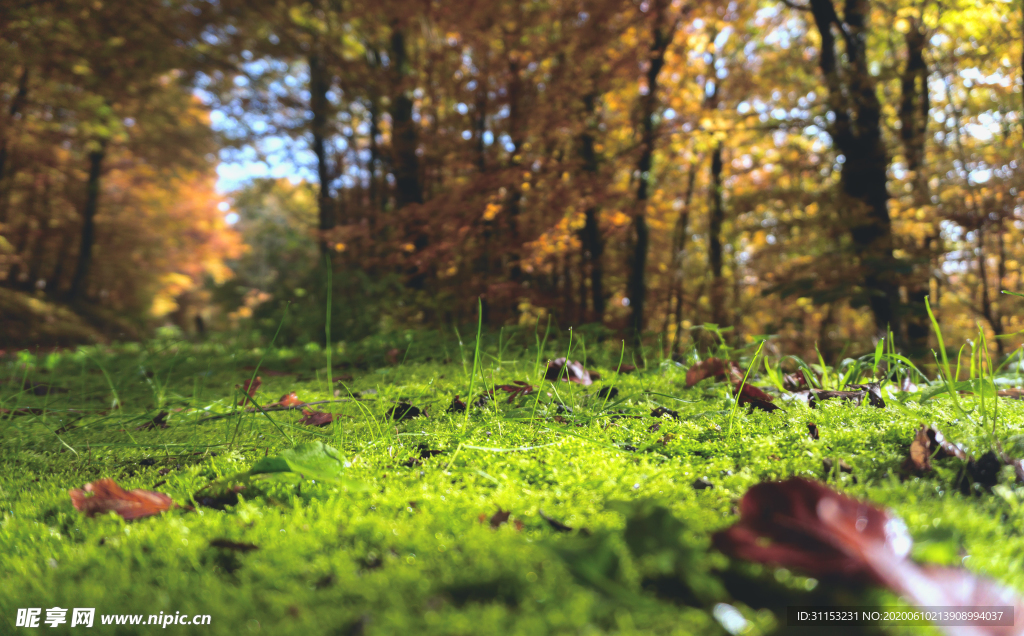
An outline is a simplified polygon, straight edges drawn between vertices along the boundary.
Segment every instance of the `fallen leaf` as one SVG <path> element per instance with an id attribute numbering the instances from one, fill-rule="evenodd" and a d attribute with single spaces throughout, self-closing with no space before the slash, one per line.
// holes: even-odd
<path id="1" fill-rule="evenodd" d="M 603 387 L 597 394 L 598 398 L 603 399 L 613 399 L 618 396 L 620 390 L 613 386 L 614 387 Z"/>
<path id="2" fill-rule="evenodd" d="M 239 501 L 238 494 L 244 490 L 245 486 L 241 484 L 234 484 L 226 488 L 221 492 L 214 494 L 199 495 L 198 493 L 193 497 L 200 506 L 223 510 L 228 506 L 238 505 Z"/>
<path id="3" fill-rule="evenodd" d="M 914 439 L 911 444 L 908 458 L 904 463 L 905 468 L 918 472 L 924 472 L 931 469 L 931 460 L 953 457 L 966 461 L 967 457 L 966 452 L 958 446 L 950 442 L 934 427 L 926 427 L 922 425 L 916 432 Z"/>
<path id="4" fill-rule="evenodd" d="M 278 407 L 296 407 L 305 403 L 301 400 L 300 400 L 295 392 L 291 392 L 284 395 L 276 402 L 266 406 L 265 408 L 277 406 Z"/>
<path id="5" fill-rule="evenodd" d="M 651 413 L 651 417 L 663 417 L 667 416 L 678 421 L 679 417 L 679 413 L 677 411 L 663 407 L 658 407 L 653 409 Z"/>
<path id="6" fill-rule="evenodd" d="M 713 377 L 717 380 L 724 380 L 728 373 L 731 381 L 737 384 L 743 380 L 743 373 L 739 366 L 733 361 L 725 361 L 713 357 L 696 363 L 687 371 L 686 378 L 686 387 L 689 388 L 701 381 L 709 377 Z"/>
<path id="7" fill-rule="evenodd" d="M 1011 388 L 1007 389 L 1002 389 L 997 392 L 998 396 L 1005 397 L 1012 399 L 1020 400 L 1024 400 L 1024 389 L 1020 388 Z"/>
<path id="8" fill-rule="evenodd" d="M 549 361 L 545 376 L 545 380 L 556 381 L 566 381 L 580 384 L 586 386 L 592 384 L 594 378 L 599 376 L 591 373 L 584 368 L 582 364 L 576 361 L 569 361 L 564 357 Z"/>
<path id="9" fill-rule="evenodd" d="M 245 380 L 241 387 L 242 391 L 248 396 L 242 399 L 237 405 L 242 406 L 251 401 L 262 382 L 260 376 L 258 376 L 253 380 Z M 237 384 L 235 388 L 239 388 Z"/>
<path id="10" fill-rule="evenodd" d="M 135 430 L 153 430 L 156 428 L 166 429 L 170 426 L 165 422 L 168 415 L 168 411 L 160 411 L 159 414 L 150 421 L 135 428 Z"/>
<path id="11" fill-rule="evenodd" d="M 858 385 L 856 384 L 848 385 L 851 389 L 864 391 L 870 405 L 879 408 L 885 408 L 885 404 L 882 396 L 880 384 L 876 382 L 872 382 Z"/>
<path id="12" fill-rule="evenodd" d="M 104 478 L 94 482 L 88 483 L 81 489 L 69 489 L 69 495 L 75 508 L 89 517 L 102 513 L 113 512 L 128 520 L 154 515 L 177 506 L 167 494 L 140 489 L 126 491 L 110 478 Z"/>
<path id="13" fill-rule="evenodd" d="M 524 381 L 515 381 L 510 385 L 499 385 L 494 388 L 510 393 L 507 403 L 512 403 L 515 398 L 527 395 L 534 391 L 534 387 Z"/>
<path id="14" fill-rule="evenodd" d="M 833 458 L 823 458 L 822 463 L 825 472 L 826 480 L 832 473 L 835 465 Z M 841 473 L 853 474 L 853 468 L 844 460 L 840 459 L 839 462 L 839 468 Z"/>
<path id="15" fill-rule="evenodd" d="M 491 528 L 496 529 L 500 527 L 503 524 L 507 522 L 510 516 L 510 512 L 504 511 L 500 508 L 488 520 L 485 514 L 480 514 L 480 521 L 484 523 L 485 519 L 489 524 Z"/>
<path id="16" fill-rule="evenodd" d="M 793 373 L 783 375 L 783 388 L 787 391 L 793 392 L 808 388 L 806 377 L 801 373 Z"/>
<path id="17" fill-rule="evenodd" d="M 451 413 L 464 413 L 467 407 L 465 403 L 456 395 L 453 399 L 451 404 L 448 408 L 446 412 Z"/>
<path id="18" fill-rule="evenodd" d="M 425 411 L 406 402 L 398 402 L 395 406 L 388 410 L 385 415 L 387 419 L 402 421 L 426 415 Z"/>
<path id="19" fill-rule="evenodd" d="M 839 399 L 849 401 L 858 406 L 862 404 L 866 396 L 870 404 L 878 408 L 885 408 L 884 402 L 881 397 L 866 389 L 849 391 L 835 391 L 817 390 L 811 389 L 807 405 L 811 408 L 816 408 L 819 402 L 831 399 Z"/>
<path id="20" fill-rule="evenodd" d="M 959 568 L 921 567 L 908 559 L 912 541 L 902 520 L 868 503 L 856 500 L 834 491 L 823 484 L 798 478 L 759 484 L 750 488 L 740 502 L 740 519 L 731 527 L 712 536 L 714 546 L 728 556 L 796 570 L 819 579 L 882 585 L 922 607 L 1012 606 L 1015 620 L 1022 616 L 1024 604 L 1010 589 Z M 1020 630 L 1010 627 L 947 629 L 948 634 L 983 636 L 1019 634 Z"/>
<path id="21" fill-rule="evenodd" d="M 321 427 L 325 426 L 333 421 L 333 414 L 324 412 L 316 411 L 302 410 L 303 417 L 300 419 L 299 424 Z"/>
<path id="22" fill-rule="evenodd" d="M 807 425 L 810 436 L 812 440 L 819 440 L 819 431 L 817 425 L 814 423 L 808 423 Z"/>
<path id="23" fill-rule="evenodd" d="M 538 509 L 538 514 L 551 528 L 558 532 L 571 532 L 573 528 L 559 521 L 548 516 L 540 509 Z"/>
<path id="24" fill-rule="evenodd" d="M 629 364 L 623 364 L 618 367 L 618 373 L 633 373 L 636 369 L 635 365 Z"/>
<path id="25" fill-rule="evenodd" d="M 399 356 L 401 355 L 401 350 L 394 348 L 386 352 L 385 356 L 387 360 L 390 364 L 397 364 L 399 360 Z"/>
<path id="26" fill-rule="evenodd" d="M 769 412 L 780 409 L 780 407 L 772 403 L 773 398 L 762 390 L 749 384 L 743 384 L 742 388 L 739 392 L 737 400 L 741 406 L 748 405 L 752 408 L 756 408 L 763 411 Z"/>

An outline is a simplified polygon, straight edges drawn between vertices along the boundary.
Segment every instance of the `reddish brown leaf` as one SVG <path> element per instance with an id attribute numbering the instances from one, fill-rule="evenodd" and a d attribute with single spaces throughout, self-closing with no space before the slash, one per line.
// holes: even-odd
<path id="1" fill-rule="evenodd" d="M 302 405 L 304 402 L 300 400 L 295 392 L 291 392 L 282 396 L 277 402 L 266 406 L 270 407 L 274 406 L 281 407 L 293 407 Z"/>
<path id="2" fill-rule="evenodd" d="M 873 505 L 847 497 L 819 483 L 796 478 L 781 482 L 763 483 L 751 487 L 740 502 L 740 520 L 731 527 L 714 535 L 714 546 L 729 556 L 798 570 L 816 578 L 882 585 L 922 606 L 983 606 L 1012 605 L 1017 621 L 1024 613 L 1024 603 L 1009 590 L 992 581 L 978 577 L 963 569 L 920 567 L 907 559 L 912 542 L 901 521 Z M 956 634 L 999 635 L 1019 634 L 1019 630 L 1002 626 L 949 631 Z"/>
<path id="3" fill-rule="evenodd" d="M 387 360 L 390 364 L 397 364 L 399 360 L 399 356 L 401 355 L 401 350 L 394 348 L 386 352 L 385 356 Z"/>
<path id="4" fill-rule="evenodd" d="M 618 369 L 618 373 L 631 373 L 635 371 L 636 367 L 630 364 L 622 364 Z"/>
<path id="5" fill-rule="evenodd" d="M 1007 389 L 1002 389 L 997 392 L 999 396 L 1019 400 L 1024 400 L 1024 389 L 1020 388 L 1011 388 Z"/>
<path id="6" fill-rule="evenodd" d="M 315 411 L 302 410 L 303 416 L 299 423 L 307 425 L 321 427 L 325 426 L 333 421 L 333 415 L 330 413 Z"/>
<path id="7" fill-rule="evenodd" d="M 467 407 L 465 403 L 458 397 L 460 396 L 455 396 L 453 399 L 451 404 L 447 410 L 448 413 L 464 413 Z"/>
<path id="8" fill-rule="evenodd" d="M 508 521 L 511 513 L 500 508 L 488 519 L 485 514 L 481 514 L 479 518 L 481 522 L 488 522 L 492 529 L 497 529 Z M 521 530 L 522 526 L 521 522 L 517 521 L 514 524 L 517 530 Z"/>
<path id="9" fill-rule="evenodd" d="M 510 385 L 499 385 L 494 388 L 510 393 L 507 403 L 512 403 L 515 398 L 527 395 L 534 391 L 534 387 L 524 381 L 514 381 L 514 383 Z"/>
<path id="10" fill-rule="evenodd" d="M 168 411 L 162 411 L 150 421 L 135 428 L 135 430 L 153 430 L 156 428 L 166 429 L 170 426 L 165 422 L 168 415 Z"/>
<path id="11" fill-rule="evenodd" d="M 740 405 L 749 405 L 750 407 L 769 412 L 779 409 L 780 407 L 772 403 L 773 398 L 762 390 L 749 384 L 743 384 L 742 388 L 739 392 L 738 399 Z"/>
<path id="12" fill-rule="evenodd" d="M 810 436 L 812 440 L 819 440 L 819 431 L 817 425 L 814 423 L 808 423 L 807 425 Z"/>
<path id="13" fill-rule="evenodd" d="M 262 382 L 261 377 L 257 376 L 254 380 L 245 380 L 241 386 L 242 390 L 248 397 L 242 399 L 237 405 L 242 406 L 251 401 Z M 239 388 L 237 384 L 235 388 Z"/>
<path id="14" fill-rule="evenodd" d="M 154 515 L 176 506 L 169 496 L 162 493 L 140 489 L 125 491 L 112 479 L 105 478 L 89 483 L 81 489 L 69 489 L 69 495 L 75 508 L 89 517 L 112 511 L 128 520 Z"/>
<path id="15" fill-rule="evenodd" d="M 724 361 L 717 358 L 709 358 L 695 364 L 687 371 L 686 378 L 686 387 L 688 388 L 707 378 L 712 377 L 719 381 L 724 380 L 728 374 L 732 382 L 738 384 L 743 380 L 743 372 L 735 362 L 729 361 Z"/>
<path id="16" fill-rule="evenodd" d="M 783 388 L 787 391 L 797 391 L 808 388 L 806 377 L 801 373 L 794 373 L 792 374 L 785 374 L 783 377 Z"/>
<path id="17" fill-rule="evenodd" d="M 545 379 L 552 381 L 567 381 L 577 383 L 586 386 L 592 384 L 594 378 L 599 377 L 597 374 L 592 374 L 582 366 L 582 364 L 576 361 L 569 361 L 564 357 L 549 361 L 545 375 Z"/>
<path id="18" fill-rule="evenodd" d="M 968 456 L 963 449 L 947 440 L 935 427 L 928 427 L 922 426 L 916 431 L 914 439 L 911 444 L 908 459 L 903 463 L 906 469 L 916 472 L 925 472 L 931 469 L 931 460 L 953 457 L 966 461 Z"/>

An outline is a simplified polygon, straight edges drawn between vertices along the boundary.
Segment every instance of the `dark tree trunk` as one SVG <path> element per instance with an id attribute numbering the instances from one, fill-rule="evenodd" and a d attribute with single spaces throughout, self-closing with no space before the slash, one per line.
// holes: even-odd
<path id="1" fill-rule="evenodd" d="M 325 233 L 335 226 L 333 203 L 330 192 L 330 170 L 325 146 L 327 133 L 328 105 L 327 95 L 331 83 L 322 58 L 317 53 L 308 57 L 310 77 L 310 107 L 312 114 L 311 130 L 313 141 L 313 151 L 317 158 L 317 169 L 319 190 L 318 195 L 318 211 L 320 236 L 319 241 L 321 255 L 331 255 L 331 250 Z"/>
<path id="2" fill-rule="evenodd" d="M 677 220 L 673 235 L 673 276 L 675 277 L 674 300 L 675 305 L 673 313 L 676 327 L 671 348 L 671 354 L 679 353 L 681 344 L 681 336 L 685 295 L 685 249 L 689 231 L 689 224 L 690 208 L 699 162 L 695 159 L 689 167 L 686 192 L 683 207 Z"/>
<path id="3" fill-rule="evenodd" d="M 23 69 L 18 82 L 18 89 L 11 102 L 8 112 L 8 121 L 7 130 L 3 131 L 3 135 L 0 139 L 0 183 L 1 185 L 6 174 L 5 172 L 8 155 L 8 130 L 13 125 L 14 119 L 24 104 L 27 97 L 29 73 L 27 65 Z M 0 218 L 0 222 L 4 222 L 5 219 Z"/>
<path id="4" fill-rule="evenodd" d="M 892 225 L 888 209 L 887 172 L 889 157 L 881 136 L 881 109 L 874 79 L 869 72 L 866 52 L 868 0 L 846 0 L 844 19 L 839 17 L 831 0 L 810 0 L 810 8 L 821 38 L 819 61 L 828 92 L 829 106 L 834 116 L 831 132 L 836 147 L 845 157 L 841 177 L 841 189 L 850 200 L 860 204 L 849 230 L 860 259 L 863 286 L 878 332 L 884 332 L 888 327 L 902 340 L 900 296 L 896 276 L 899 264 L 894 260 Z M 840 33 L 846 48 L 842 69 L 837 57 L 833 27 Z"/>
<path id="5" fill-rule="evenodd" d="M 589 273 L 592 312 L 590 320 L 602 323 L 606 305 L 606 301 L 603 286 L 602 254 L 605 248 L 598 221 L 599 209 L 596 204 L 592 204 L 585 211 L 585 223 L 581 233 L 581 239 L 583 254 L 587 262 Z M 594 131 L 596 127 L 594 120 L 596 109 L 597 96 L 593 93 L 589 93 L 584 98 L 585 111 L 588 118 L 587 126 L 580 138 L 580 153 L 583 171 L 588 180 L 585 186 L 590 197 L 595 197 L 598 184 L 599 159 L 596 151 Z"/>
<path id="6" fill-rule="evenodd" d="M 658 90 L 658 77 L 665 61 L 665 52 L 672 39 L 674 28 L 665 26 L 666 14 L 670 3 L 665 0 L 655 0 L 653 8 L 652 40 L 646 76 L 647 94 L 642 97 L 641 104 L 642 130 L 641 150 L 637 168 L 639 174 L 636 195 L 636 207 L 633 217 L 633 247 L 630 263 L 627 291 L 631 310 L 629 326 L 635 337 L 638 352 L 642 350 L 641 336 L 645 325 L 646 265 L 649 248 L 649 231 L 646 219 L 646 209 L 656 134 L 654 117 Z"/>
<path id="7" fill-rule="evenodd" d="M 77 263 L 68 296 L 71 301 L 77 301 L 83 298 L 85 293 L 88 273 L 91 264 L 93 247 L 95 240 L 95 216 L 97 211 L 101 184 L 102 164 L 105 157 L 106 139 L 99 143 L 99 148 L 89 153 L 89 169 L 86 187 L 86 196 L 82 214 L 82 227 L 80 237 Z"/>
<path id="8" fill-rule="evenodd" d="M 403 84 L 407 71 L 408 62 L 405 41 L 403 32 L 396 26 L 392 32 L 391 43 L 391 63 L 394 70 L 396 90 L 392 98 L 391 112 L 392 128 L 392 164 L 396 185 L 396 207 L 401 208 L 409 204 L 418 204 L 423 202 L 423 194 L 417 153 L 418 137 L 415 123 L 412 118 L 413 102 Z"/>
<path id="9" fill-rule="evenodd" d="M 930 101 L 927 83 L 929 72 L 923 55 L 927 40 L 923 25 L 911 19 L 911 27 L 905 35 L 908 59 L 901 80 L 901 98 L 899 112 L 901 127 L 900 133 L 907 170 L 912 172 L 913 197 L 917 206 L 926 204 L 929 199 L 927 179 L 923 168 Z M 923 252 L 917 260 L 920 267 L 916 275 L 907 278 L 907 305 L 904 318 L 908 354 L 914 358 L 927 357 L 929 336 L 931 329 L 930 320 L 926 312 L 925 300 L 929 292 L 933 256 L 937 253 L 940 236 L 937 227 L 933 236 L 926 239 Z"/>
<path id="10" fill-rule="evenodd" d="M 722 142 L 718 142 L 713 152 L 711 165 L 710 216 L 709 221 L 708 254 L 708 261 L 711 278 L 710 297 L 712 317 L 712 322 L 722 327 L 728 326 L 725 314 L 725 285 L 723 276 L 722 235 L 722 229 L 725 217 L 722 180 L 723 158 Z"/>

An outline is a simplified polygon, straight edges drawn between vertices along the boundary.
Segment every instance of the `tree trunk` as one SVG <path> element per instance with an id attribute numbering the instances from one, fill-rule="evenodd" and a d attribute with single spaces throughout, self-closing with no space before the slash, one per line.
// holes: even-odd
<path id="1" fill-rule="evenodd" d="M 73 302 L 82 299 L 85 293 L 88 272 L 91 264 L 93 247 L 95 239 L 95 217 L 98 207 L 101 182 L 102 164 L 105 157 L 106 140 L 101 140 L 99 144 L 99 148 L 89 153 L 89 169 L 86 187 L 86 197 L 82 213 L 82 225 L 77 262 L 69 293 L 69 300 Z"/>
<path id="2" fill-rule="evenodd" d="M 683 319 L 683 311 L 685 295 L 685 249 L 689 231 L 690 206 L 698 168 L 700 161 L 695 160 L 690 164 L 687 180 L 687 188 L 682 209 L 674 229 L 673 244 L 673 258 L 675 282 L 675 308 L 673 313 L 676 327 L 671 348 L 671 354 L 679 353 L 682 339 L 681 335 Z"/>
<path id="3" fill-rule="evenodd" d="M 27 96 L 29 73 L 28 68 L 26 65 L 22 70 L 18 84 L 18 89 L 11 102 L 8 112 L 8 122 L 6 127 L 0 140 L 0 184 L 6 175 L 5 170 L 9 149 L 9 130 L 13 125 L 14 119 L 24 104 Z M 5 219 L 0 218 L 0 222 L 4 222 Z"/>
<path id="4" fill-rule="evenodd" d="M 883 332 L 889 327 L 902 341 L 900 296 L 895 277 L 898 265 L 893 255 L 892 225 L 888 209 L 887 172 L 889 157 L 881 136 L 881 109 L 874 79 L 869 72 L 866 52 L 868 0 L 846 0 L 844 20 L 839 17 L 831 0 L 810 0 L 810 6 L 821 40 L 819 63 L 828 90 L 829 106 L 834 116 L 831 133 L 837 148 L 845 157 L 841 174 L 841 189 L 848 199 L 861 205 L 849 230 L 860 259 L 863 286 L 878 331 Z M 845 45 L 845 61 L 842 70 L 836 54 L 833 26 L 840 32 Z"/>
<path id="5" fill-rule="evenodd" d="M 333 203 L 330 192 L 330 171 L 325 146 L 327 133 L 328 103 L 327 95 L 331 83 L 324 65 L 323 59 L 317 54 L 311 54 L 308 59 L 310 78 L 310 109 L 312 113 L 311 131 L 313 140 L 313 151 L 317 158 L 317 169 L 319 190 L 318 194 L 319 238 L 320 251 L 322 256 L 331 254 L 331 249 L 325 234 L 335 226 Z"/>
<path id="6" fill-rule="evenodd" d="M 598 221 L 599 209 L 595 202 L 584 211 L 585 222 L 581 232 L 581 240 L 583 252 L 589 271 L 592 312 L 589 320 L 602 323 L 606 305 L 603 283 L 602 255 L 605 248 Z M 585 185 L 587 192 L 591 197 L 595 197 L 598 184 L 599 161 L 595 146 L 594 131 L 596 127 L 594 120 L 597 98 L 596 94 L 590 93 L 583 98 L 588 119 L 587 126 L 580 138 L 580 154 L 582 162 L 582 169 L 587 180 Z"/>
<path id="7" fill-rule="evenodd" d="M 723 197 L 722 174 L 723 167 L 722 152 L 722 143 L 718 141 L 713 152 L 711 166 L 711 192 L 708 246 L 708 260 L 711 277 L 710 296 L 712 322 L 722 327 L 726 327 L 728 322 L 725 313 L 725 284 L 723 274 L 722 239 L 722 228 L 725 216 Z"/>
<path id="8" fill-rule="evenodd" d="M 667 0 L 656 0 L 653 4 L 652 40 L 646 76 L 647 90 L 641 101 L 642 133 L 641 150 L 637 168 L 639 174 L 636 195 L 636 206 L 633 217 L 633 248 L 630 263 L 627 291 L 631 310 L 629 326 L 634 335 L 638 353 L 642 350 L 641 336 L 645 325 L 646 275 L 646 265 L 649 248 L 649 232 L 646 219 L 646 211 L 656 132 L 654 113 L 657 102 L 658 77 L 664 64 L 665 52 L 672 39 L 674 29 L 665 26 L 666 13 L 670 4 Z"/>
<path id="9" fill-rule="evenodd" d="M 926 175 L 923 168 L 930 104 L 928 81 L 929 70 L 923 56 L 926 40 L 923 25 L 911 18 L 911 26 L 905 36 L 908 58 L 901 80 L 901 99 L 899 111 L 901 126 L 900 133 L 907 170 L 913 173 L 912 185 L 915 206 L 925 205 L 930 199 Z M 941 236 L 937 226 L 933 235 L 925 240 L 924 252 L 918 260 L 924 265 L 923 270 L 908 278 L 907 287 L 908 304 L 905 310 L 905 320 L 907 352 L 913 359 L 927 357 L 929 336 L 931 327 L 925 304 L 930 285 L 933 255 L 937 253 Z"/>
<path id="10" fill-rule="evenodd" d="M 423 195 L 418 157 L 416 153 L 418 138 L 416 126 L 412 118 L 413 102 L 403 84 L 407 71 L 408 64 L 404 34 L 396 25 L 392 33 L 391 42 L 391 61 L 395 78 L 396 90 L 392 98 L 391 110 L 392 130 L 392 160 L 396 186 L 396 207 L 401 208 L 409 204 L 418 204 L 423 202 Z"/>

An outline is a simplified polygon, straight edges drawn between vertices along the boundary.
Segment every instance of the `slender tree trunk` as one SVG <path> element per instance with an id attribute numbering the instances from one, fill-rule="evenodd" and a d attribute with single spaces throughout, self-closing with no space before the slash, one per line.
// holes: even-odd
<path id="1" fill-rule="evenodd" d="M 25 102 L 27 97 L 29 74 L 28 66 L 25 65 L 19 78 L 18 89 L 11 102 L 8 112 L 8 122 L 2 136 L 0 136 L 0 184 L 2 184 L 4 179 L 9 149 L 9 130 L 13 125 L 15 116 L 19 113 Z M 6 218 L 0 218 L 0 223 L 6 222 Z"/>
<path id="2" fill-rule="evenodd" d="M 898 269 L 893 254 L 893 232 L 888 208 L 887 173 L 889 157 L 881 135 L 881 106 L 877 96 L 875 80 L 869 71 L 866 50 L 869 0 L 846 0 L 843 19 L 839 17 L 831 0 L 810 0 L 810 6 L 821 40 L 819 62 L 828 92 L 829 105 L 835 119 L 830 131 L 837 148 L 845 157 L 841 177 L 841 189 L 850 200 L 858 202 L 862 209 L 853 211 L 857 216 L 851 227 L 851 237 L 860 257 L 862 282 L 877 330 L 883 333 L 889 326 L 902 342 L 900 295 L 894 272 Z M 840 33 L 845 45 L 845 61 L 842 69 L 836 54 L 833 26 Z"/>
<path id="3" fill-rule="evenodd" d="M 913 173 L 912 183 L 915 206 L 925 205 L 930 197 L 926 174 L 923 168 L 930 104 L 928 81 L 929 70 L 923 55 L 927 38 L 923 25 L 911 18 L 910 27 L 905 36 L 908 58 L 901 80 L 901 99 L 899 111 L 901 126 L 900 133 L 907 170 Z M 927 237 L 919 260 L 923 266 L 913 275 L 908 277 L 907 286 L 908 305 L 905 309 L 906 342 L 909 349 L 907 353 L 914 358 L 926 357 L 931 327 L 925 304 L 925 300 L 929 292 L 933 259 L 938 252 L 941 236 L 937 223 L 933 237 Z"/>
<path id="4" fill-rule="evenodd" d="M 404 34 L 396 25 L 392 33 L 391 42 L 391 62 L 394 70 L 396 90 L 392 98 L 391 112 L 392 128 L 392 157 L 393 169 L 396 182 L 396 207 L 401 208 L 409 204 L 418 204 L 423 202 L 423 192 L 420 177 L 419 159 L 416 153 L 418 138 L 416 126 L 412 118 L 413 110 L 413 101 L 403 84 L 407 73 L 408 62 Z"/>
<path id="5" fill-rule="evenodd" d="M 606 305 L 603 282 L 602 256 L 605 248 L 598 221 L 599 209 L 594 202 L 584 211 L 585 221 L 581 233 L 583 253 L 588 265 L 589 272 L 592 313 L 590 320 L 602 323 Z M 582 169 L 587 180 L 585 186 L 589 195 L 596 198 L 598 182 L 599 159 L 596 151 L 594 131 L 596 127 L 594 120 L 596 109 L 597 95 L 592 92 L 584 96 L 584 104 L 588 119 L 587 126 L 580 138 L 580 154 L 582 161 Z"/>
<path id="6" fill-rule="evenodd" d="M 633 245 L 627 290 L 631 311 L 629 326 L 634 335 L 638 353 L 643 350 L 641 336 L 645 325 L 646 275 L 646 266 L 649 248 L 649 231 L 646 218 L 646 209 L 648 200 L 656 132 L 654 117 L 658 96 L 658 77 L 664 64 L 666 50 L 671 41 L 675 29 L 665 26 L 666 14 L 670 4 L 667 0 L 655 0 L 651 9 L 653 13 L 652 40 L 646 76 L 647 92 L 641 99 L 642 135 L 640 156 L 637 165 L 639 175 L 636 196 L 636 205 L 633 217 Z"/>
<path id="7" fill-rule="evenodd" d="M 1000 337 L 1003 333 L 1001 318 L 991 298 L 987 273 L 987 256 L 985 242 L 986 233 L 985 228 L 986 221 L 983 215 L 979 220 L 977 231 L 977 262 L 980 285 L 981 303 L 981 312 L 996 336 L 995 340 L 999 357 L 1004 355 L 1004 345 Z"/>
<path id="8" fill-rule="evenodd" d="M 689 231 L 689 222 L 691 202 L 698 168 L 700 161 L 694 159 L 689 168 L 687 182 L 687 188 L 682 209 L 674 230 L 673 245 L 673 258 L 675 282 L 675 304 L 674 317 L 676 327 L 671 348 L 672 355 L 679 353 L 682 340 L 682 334 L 683 312 L 685 296 L 685 249 Z"/>
<path id="9" fill-rule="evenodd" d="M 331 249 L 325 234 L 335 226 L 333 202 L 330 192 L 330 171 L 325 147 L 327 134 L 328 102 L 327 94 L 331 84 L 322 56 L 313 53 L 308 59 L 310 78 L 310 107 L 312 114 L 311 130 L 313 141 L 313 151 L 317 158 L 317 169 L 319 190 L 318 195 L 318 211 L 320 236 L 319 243 L 321 255 L 331 256 Z"/>
<path id="10" fill-rule="evenodd" d="M 87 277 L 91 264 L 93 247 L 95 240 L 95 218 L 97 210 L 101 185 L 102 164 L 105 157 L 106 140 L 101 140 L 98 149 L 89 152 L 89 169 L 86 187 L 86 197 L 82 213 L 82 225 L 77 262 L 69 293 L 69 299 L 73 302 L 83 299 L 86 289 Z"/>
<path id="11" fill-rule="evenodd" d="M 723 166 L 722 153 L 722 142 L 718 142 L 713 152 L 711 166 L 711 178 L 708 256 L 708 261 L 711 278 L 710 289 L 710 297 L 712 321 L 722 327 L 727 326 L 728 321 L 725 314 L 725 284 L 723 274 L 722 239 L 722 231 L 725 215 L 723 196 L 722 175 Z"/>

